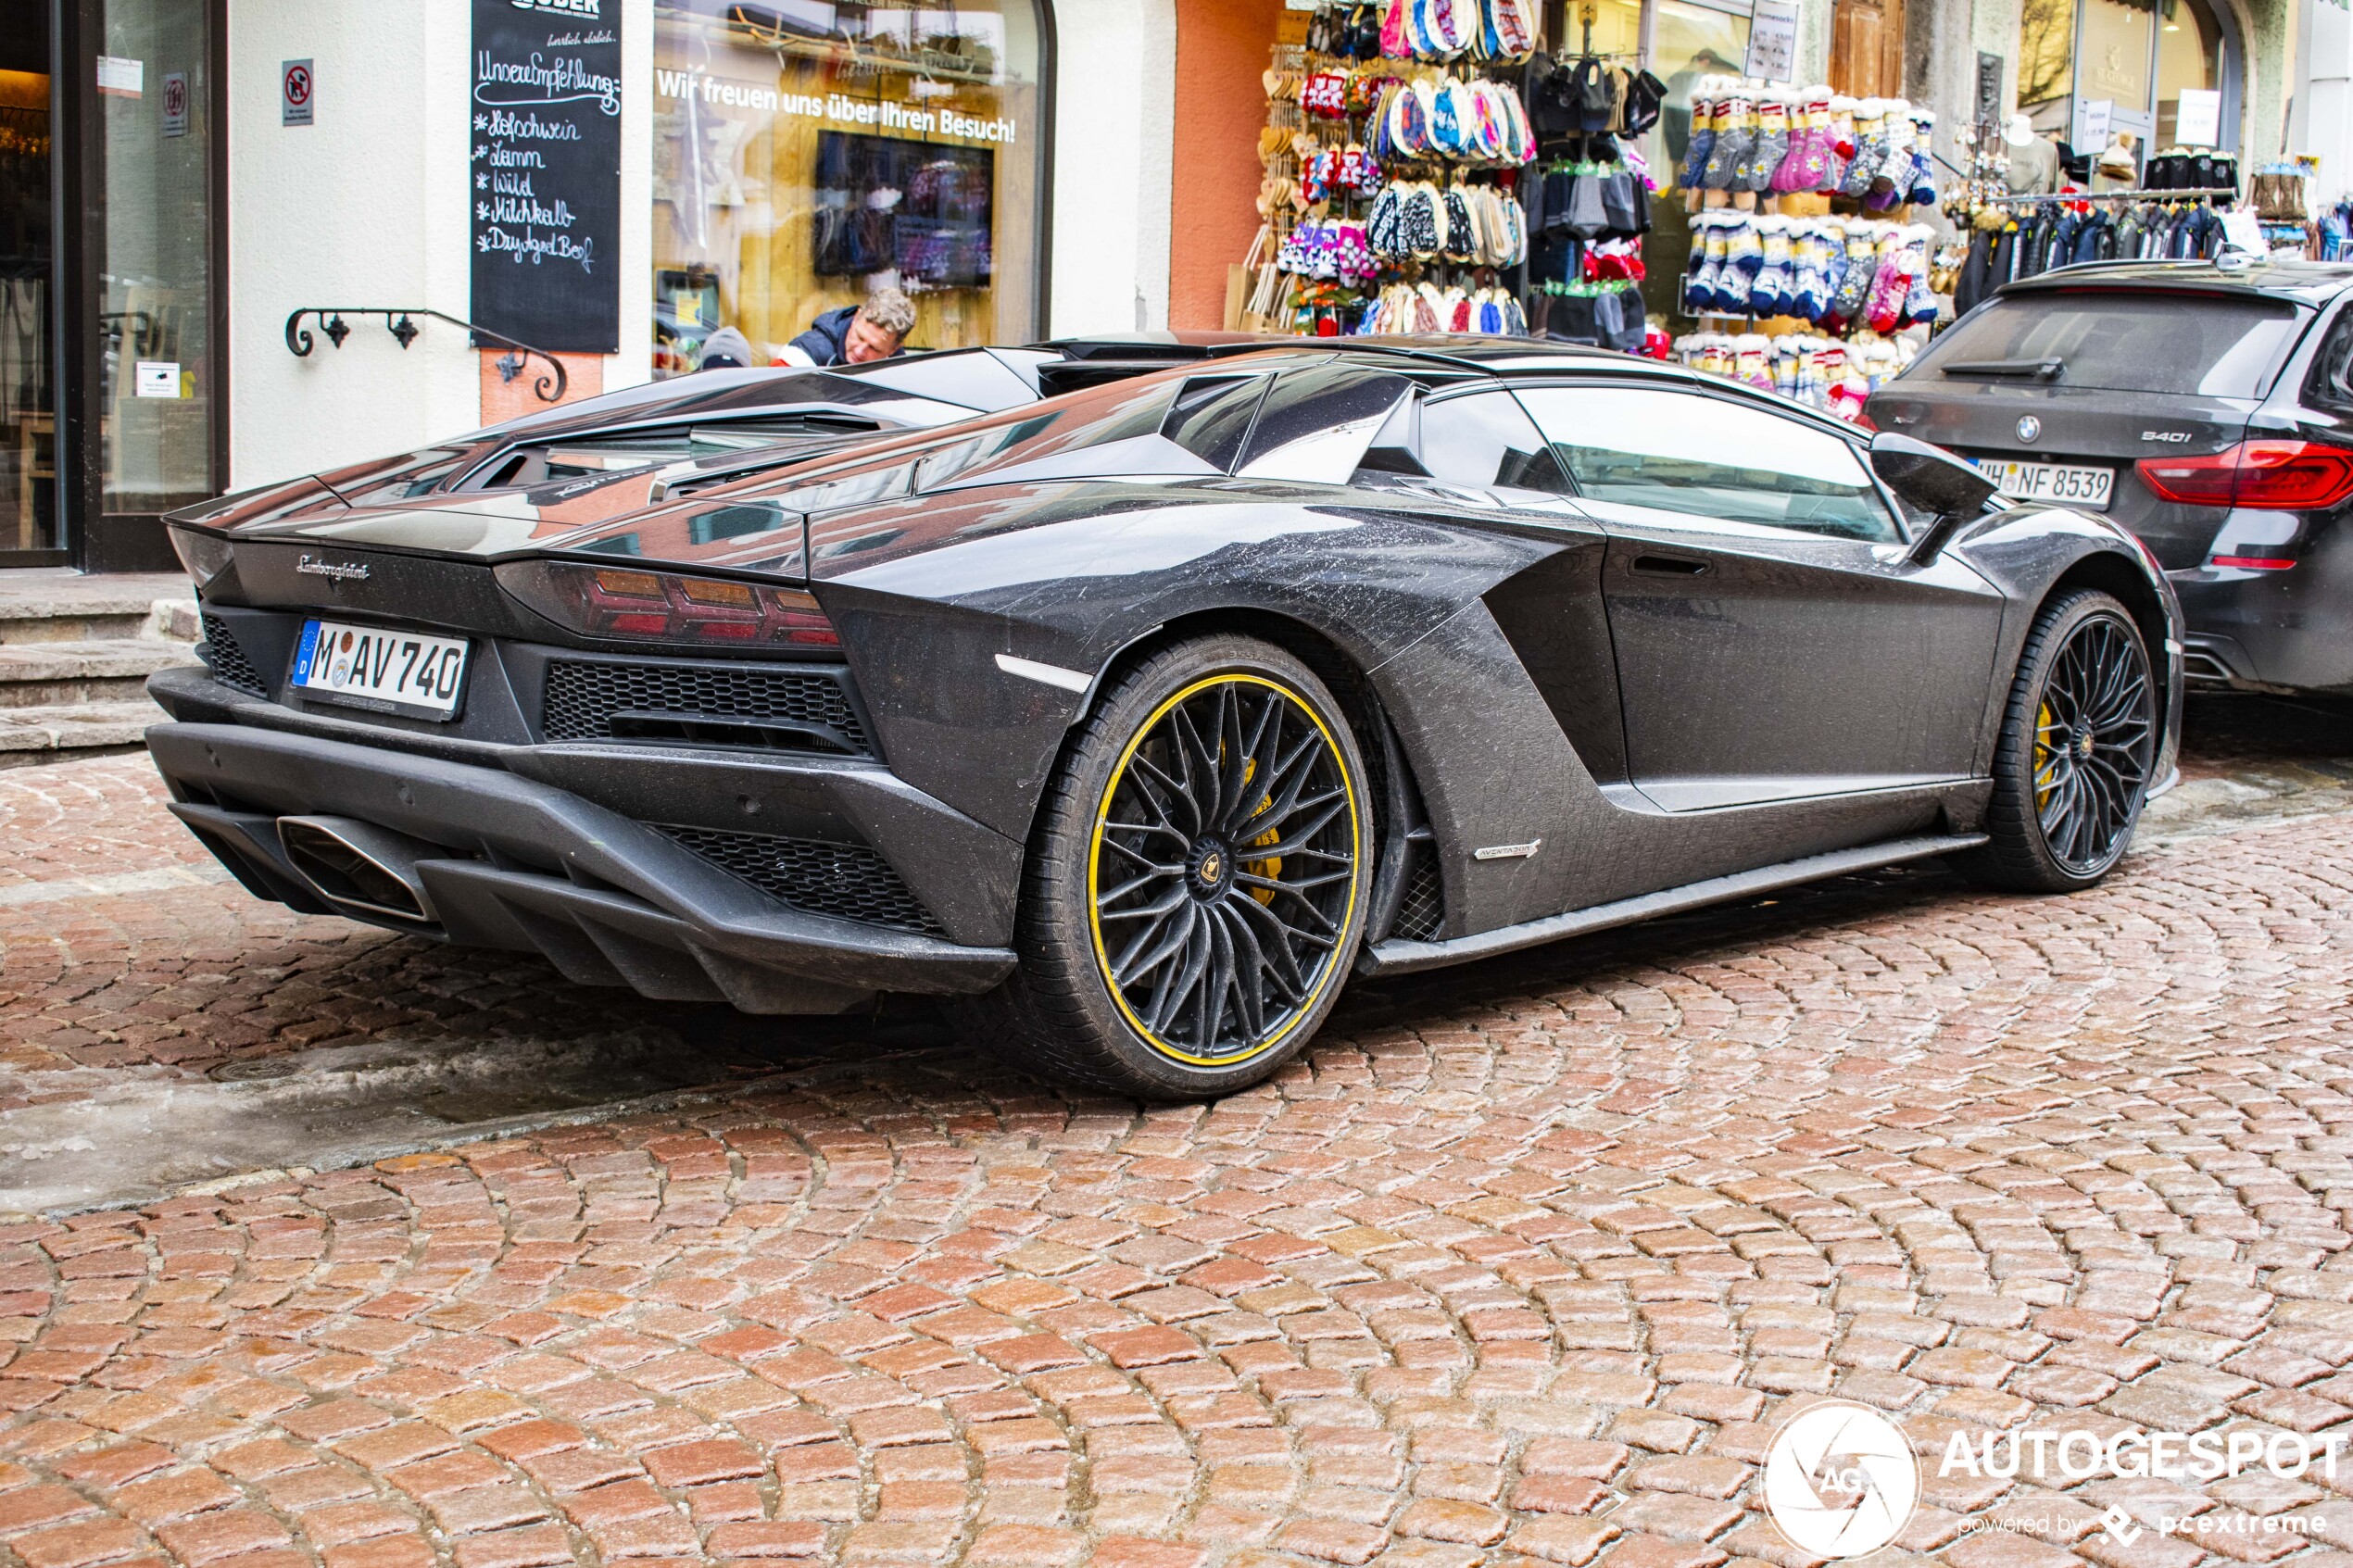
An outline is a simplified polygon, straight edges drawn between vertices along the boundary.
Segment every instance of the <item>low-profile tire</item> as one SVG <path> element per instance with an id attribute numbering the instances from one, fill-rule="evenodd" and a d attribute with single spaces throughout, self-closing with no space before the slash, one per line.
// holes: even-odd
<path id="1" fill-rule="evenodd" d="M 2159 724 L 2157 686 L 2143 635 L 2125 606 L 2107 593 L 2086 590 L 2067 594 L 2044 608 L 2025 643 L 2002 718 L 1985 825 L 1991 842 L 1965 859 L 1961 869 L 1988 885 L 2014 891 L 2070 892 L 2092 886 L 2107 876 L 2129 846 L 2149 787 Z"/>
<path id="2" fill-rule="evenodd" d="M 1016 922 L 1017 971 L 1001 988 L 965 1010 L 966 1025 L 1020 1065 L 1085 1087 L 1155 1099 L 1211 1097 L 1254 1085 L 1299 1052 L 1328 1015 L 1353 962 L 1367 907 L 1374 834 L 1364 761 L 1344 713 L 1318 675 L 1289 652 L 1252 638 L 1220 633 L 1177 644 L 1147 657 L 1105 691 L 1067 746 L 1033 832 Z"/>

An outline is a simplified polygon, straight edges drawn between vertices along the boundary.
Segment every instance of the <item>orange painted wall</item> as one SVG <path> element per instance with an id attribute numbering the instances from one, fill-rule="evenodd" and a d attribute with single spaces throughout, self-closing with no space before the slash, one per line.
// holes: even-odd
<path id="1" fill-rule="evenodd" d="M 1266 118 L 1262 79 L 1284 9 L 1282 0 L 1178 0 L 1170 257 L 1170 325 L 1176 330 L 1217 330 L 1223 323 L 1228 266 L 1241 261 L 1260 222 L 1253 204 L 1263 174 L 1257 153 L 1257 135 Z"/>

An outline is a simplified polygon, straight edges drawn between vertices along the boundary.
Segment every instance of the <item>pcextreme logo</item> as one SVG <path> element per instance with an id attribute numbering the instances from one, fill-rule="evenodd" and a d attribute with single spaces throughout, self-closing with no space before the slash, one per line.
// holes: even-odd
<path id="1" fill-rule="evenodd" d="M 1807 1554 L 1834 1561 L 1865 1556 L 1891 1543 L 1913 1515 L 1920 1489 L 1919 1469 L 1906 1438 L 1879 1411 L 1856 1404 L 1831 1402 L 1814 1405 L 1785 1423 L 1768 1448 L 1763 1488 L 1768 1515 L 1793 1545 Z"/>

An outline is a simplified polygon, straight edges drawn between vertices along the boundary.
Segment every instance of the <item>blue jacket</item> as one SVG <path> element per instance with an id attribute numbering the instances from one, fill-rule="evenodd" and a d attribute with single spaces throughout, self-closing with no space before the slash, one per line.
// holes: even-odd
<path id="1" fill-rule="evenodd" d="M 809 329 L 792 340 L 792 345 L 807 354 L 817 367 L 827 367 L 846 362 L 847 356 L 847 336 L 857 311 L 857 307 L 841 307 L 819 315 Z"/>

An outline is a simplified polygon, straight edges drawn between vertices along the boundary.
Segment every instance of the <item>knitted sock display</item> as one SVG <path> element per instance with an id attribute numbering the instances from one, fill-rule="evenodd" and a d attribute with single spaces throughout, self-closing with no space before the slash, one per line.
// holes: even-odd
<path id="1" fill-rule="evenodd" d="M 1772 390 L 1772 378 L 1770 369 L 1770 339 L 1760 333 L 1743 333 L 1733 339 L 1732 371 L 1735 378 L 1764 390 Z"/>
<path id="2" fill-rule="evenodd" d="M 1911 281 L 1902 309 L 1903 325 L 1934 321 L 1938 308 L 1931 276 L 1933 231 L 1925 225 L 1912 225 L 1907 231 L 1907 265 Z"/>
<path id="3" fill-rule="evenodd" d="M 1839 189 L 1841 194 L 1860 199 L 1870 191 L 1873 177 L 1886 154 L 1885 107 L 1882 99 L 1862 99 L 1856 107 L 1856 148 Z"/>
<path id="4" fill-rule="evenodd" d="M 1833 94 L 1830 101 L 1830 126 L 1828 133 L 1829 166 L 1823 183 L 1817 188 L 1830 193 L 1841 190 L 1849 165 L 1856 152 L 1855 100 L 1843 94 Z"/>
<path id="5" fill-rule="evenodd" d="M 1830 188 L 1834 156 L 1829 94 L 1825 88 L 1808 89 L 1804 108 L 1802 134 L 1793 134 L 1792 155 L 1784 163 L 1780 189 L 1792 192 L 1815 192 Z"/>
<path id="6" fill-rule="evenodd" d="M 1883 118 L 1884 147 L 1874 169 L 1865 205 L 1874 210 L 1887 210 L 1903 198 L 1910 183 L 1914 128 L 1909 105 L 1903 99 L 1889 101 Z"/>
<path id="7" fill-rule="evenodd" d="M 1934 115 L 1932 110 L 1916 109 L 1913 116 L 1916 129 L 1912 152 L 1913 165 L 1908 190 L 1903 198 L 1913 205 L 1932 207 L 1938 199 L 1931 159 L 1934 127 Z"/>
<path id="8" fill-rule="evenodd" d="M 1717 138 L 1716 120 L 1717 105 L 1708 94 L 1715 79 L 1709 77 L 1696 83 L 1692 99 L 1690 137 L 1679 178 L 1680 185 L 1688 192 L 1703 188 L 1703 179 Z"/>
<path id="9" fill-rule="evenodd" d="M 1726 258 L 1718 272 L 1715 293 L 1719 312 L 1743 315 L 1749 311 L 1752 284 L 1763 263 L 1763 245 L 1754 219 L 1739 218 L 1727 224 Z"/>
<path id="10" fill-rule="evenodd" d="M 1793 265 L 1794 282 L 1789 310 L 1812 323 L 1818 323 L 1829 307 L 1831 289 L 1824 250 L 1829 242 L 1821 224 L 1801 223 L 1794 228 L 1792 237 Z"/>
<path id="11" fill-rule="evenodd" d="M 1736 188 L 1760 193 L 1768 190 L 1782 160 L 1788 156 L 1791 143 L 1790 106 L 1786 94 L 1767 94 L 1759 100 L 1757 120 L 1758 130 Z"/>
<path id="12" fill-rule="evenodd" d="M 1736 188 L 1734 176 L 1751 156 L 1756 133 L 1755 102 L 1746 96 L 1735 94 L 1718 101 L 1717 112 L 1717 134 L 1700 182 L 1705 189 L 1729 190 Z"/>
<path id="13" fill-rule="evenodd" d="M 1912 258 L 1905 242 L 1905 231 L 1892 228 L 1881 240 L 1877 247 L 1875 273 L 1864 318 L 1873 331 L 1882 333 L 1894 332 L 1902 322 L 1905 305 L 1910 295 Z"/>
<path id="14" fill-rule="evenodd" d="M 1755 226 L 1760 241 L 1761 262 L 1750 286 L 1750 311 L 1756 316 L 1768 316 L 1783 314 L 1793 287 L 1789 220 L 1775 216 L 1759 219 Z"/>
<path id="15" fill-rule="evenodd" d="M 1694 223 L 1692 246 L 1683 288 L 1686 311 L 1695 315 L 1714 313 L 1717 303 L 1717 283 L 1726 254 L 1726 238 L 1720 222 L 1713 215 L 1702 215 Z"/>
<path id="16" fill-rule="evenodd" d="M 1861 220 L 1846 223 L 1844 242 L 1845 271 L 1835 291 L 1824 324 L 1826 331 L 1838 332 L 1858 318 L 1869 297 L 1876 270 L 1877 225 Z"/>

